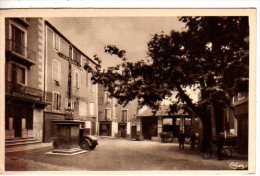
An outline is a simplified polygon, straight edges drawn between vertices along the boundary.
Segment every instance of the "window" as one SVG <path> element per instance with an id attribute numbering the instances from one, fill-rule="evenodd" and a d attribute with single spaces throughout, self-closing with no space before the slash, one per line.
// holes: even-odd
<path id="1" fill-rule="evenodd" d="M 8 79 L 9 81 L 14 82 L 20 84 L 26 85 L 26 81 L 27 75 L 26 77 L 27 71 L 26 67 L 21 66 L 17 64 L 12 63 L 10 69 L 10 79 Z"/>
<path id="2" fill-rule="evenodd" d="M 104 96 L 104 100 L 106 104 L 107 102 L 107 104 L 111 103 L 111 98 L 109 97 L 109 93 L 105 91 Z"/>
<path id="3" fill-rule="evenodd" d="M 53 92 L 53 101 L 52 106 L 53 104 L 53 110 L 60 111 L 61 109 L 61 94 L 57 92 Z"/>
<path id="4" fill-rule="evenodd" d="M 74 82 L 75 88 L 79 89 L 80 87 L 80 76 L 78 72 L 76 70 L 75 75 Z"/>
<path id="5" fill-rule="evenodd" d="M 58 36 L 59 35 L 54 33 L 54 44 L 53 42 L 54 46 L 54 49 L 58 51 L 59 51 L 60 41 L 60 37 Z"/>
<path id="6" fill-rule="evenodd" d="M 59 51 L 63 54 L 69 57 L 70 48 L 69 45 L 64 39 L 60 38 L 60 49 L 59 47 L 60 50 Z"/>
<path id="7" fill-rule="evenodd" d="M 81 66 L 81 56 L 80 52 L 74 49 L 73 50 L 73 60 L 78 64 Z"/>
<path id="8" fill-rule="evenodd" d="M 25 86 L 26 82 L 26 72 L 25 68 L 21 67 L 17 65 L 16 66 L 16 77 L 17 83 L 22 84 L 24 84 Z"/>
<path id="9" fill-rule="evenodd" d="M 90 116 L 94 116 L 95 112 L 95 104 L 93 103 L 89 103 L 89 114 Z"/>
<path id="10" fill-rule="evenodd" d="M 173 119 L 171 118 L 164 118 L 163 121 L 163 125 L 172 125 L 173 123 Z"/>
<path id="11" fill-rule="evenodd" d="M 66 98 L 65 101 L 65 108 L 68 109 L 74 109 L 74 99 L 72 98 L 70 98 L 70 102 L 68 98 Z"/>
<path id="12" fill-rule="evenodd" d="M 61 83 L 61 65 L 57 60 L 53 60 L 52 63 L 52 71 L 53 81 L 58 82 L 56 83 Z"/>
<path id="13" fill-rule="evenodd" d="M 87 114 L 87 102 L 80 100 L 79 103 L 79 116 L 86 116 Z"/>
<path id="14" fill-rule="evenodd" d="M 105 109 L 105 120 L 110 120 L 111 118 L 111 110 L 109 109 Z"/>
<path id="15" fill-rule="evenodd" d="M 23 55 L 24 57 L 25 53 L 24 47 L 25 45 L 25 33 L 21 30 L 13 25 L 12 26 L 12 50 L 19 54 Z"/>
<path id="16" fill-rule="evenodd" d="M 89 73 L 88 74 L 88 80 L 89 90 L 92 95 L 94 93 L 95 85 L 92 83 L 91 78 L 92 75 Z"/>
<path id="17" fill-rule="evenodd" d="M 122 110 L 121 117 L 121 121 L 126 122 L 127 120 L 127 110 Z"/>

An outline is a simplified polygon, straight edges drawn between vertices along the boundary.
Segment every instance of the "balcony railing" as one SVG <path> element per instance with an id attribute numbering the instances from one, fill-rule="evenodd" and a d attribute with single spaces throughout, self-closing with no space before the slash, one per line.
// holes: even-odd
<path id="1" fill-rule="evenodd" d="M 13 97 L 19 98 L 36 102 L 43 102 L 48 103 L 52 102 L 52 94 L 48 92 L 41 91 L 41 90 L 26 86 L 18 84 L 15 84 L 10 82 L 6 82 L 6 89 L 5 91 L 6 95 Z"/>
<path id="2" fill-rule="evenodd" d="M 36 52 L 15 41 L 10 39 L 7 39 L 6 42 L 6 51 L 10 51 L 10 52 L 24 61 L 31 64 L 35 64 L 36 60 Z"/>

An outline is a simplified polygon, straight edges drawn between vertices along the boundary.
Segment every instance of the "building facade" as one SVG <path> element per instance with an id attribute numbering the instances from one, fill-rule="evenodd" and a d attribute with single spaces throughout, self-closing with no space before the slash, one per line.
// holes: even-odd
<path id="1" fill-rule="evenodd" d="M 225 122 L 224 120 L 225 128 L 225 134 L 226 138 L 232 137 L 236 137 L 236 141 L 238 150 L 238 152 L 244 154 L 248 154 L 248 142 L 249 144 L 248 137 L 248 133 L 249 135 L 248 128 L 248 121 L 249 117 L 248 110 L 248 93 L 238 93 L 237 95 L 233 97 L 233 99 L 231 103 L 232 108 L 227 108 L 225 112 Z"/>
<path id="2" fill-rule="evenodd" d="M 157 140 L 160 139 L 160 135 L 163 131 L 164 132 L 171 134 L 174 138 L 178 138 L 180 131 L 184 131 L 185 137 L 190 137 L 191 130 L 195 130 L 195 132 L 199 132 L 201 128 L 201 124 L 198 118 L 193 117 L 186 113 L 185 114 L 183 110 L 179 110 L 177 113 L 170 115 L 168 114 L 169 110 L 169 106 L 167 105 L 161 105 L 158 111 L 154 115 L 150 108 L 145 108 L 140 110 L 137 117 L 138 127 L 138 132 L 143 139 L 153 140 Z"/>
<path id="3" fill-rule="evenodd" d="M 38 141 L 42 141 L 44 109 L 51 101 L 50 94 L 44 90 L 44 50 L 43 29 L 44 24 L 42 18 L 6 18 L 5 23 L 5 32 L 6 44 L 5 48 L 6 52 L 5 69 L 5 92 L 6 96 L 5 105 L 5 134 L 6 140 L 16 138 L 32 138 Z"/>
<path id="4" fill-rule="evenodd" d="M 122 105 L 118 104 L 115 98 L 110 98 L 108 93 L 101 84 L 98 87 L 98 107 L 99 129 L 99 135 L 102 136 L 107 136 L 130 139 L 131 138 L 135 138 L 136 132 L 136 126 L 135 122 L 137 113 L 137 105 L 138 105 L 136 100 L 131 102 L 129 102 L 129 104 L 124 107 Z"/>
<path id="5" fill-rule="evenodd" d="M 91 70 L 95 68 L 96 63 L 80 50 L 73 44 L 51 24 L 47 21 L 45 21 L 45 62 L 46 66 L 45 77 L 45 89 L 52 94 L 52 104 L 46 107 L 44 113 L 44 141 L 49 142 L 51 141 L 55 130 L 52 121 L 55 120 L 65 119 L 68 114 L 68 109 L 72 109 L 74 119 L 85 121 L 84 128 L 88 129 L 90 134 L 96 134 L 97 126 L 97 107 L 97 86 L 91 83 L 91 73 L 86 68 L 86 64 Z"/>
<path id="6" fill-rule="evenodd" d="M 6 96 L 5 109 L 5 135 L 7 140 L 19 139 L 34 139 L 40 142 L 51 142 L 55 132 L 53 120 L 64 119 L 68 116 L 67 109 L 72 109 L 73 114 L 72 118 L 84 121 L 82 128 L 86 128 L 90 134 L 96 134 L 97 130 L 98 107 L 97 104 L 97 86 L 91 83 L 91 74 L 90 69 L 95 69 L 96 63 L 85 54 L 72 43 L 51 24 L 47 21 L 41 18 L 6 18 L 5 25 L 6 46 L 5 75 L 5 92 Z"/>

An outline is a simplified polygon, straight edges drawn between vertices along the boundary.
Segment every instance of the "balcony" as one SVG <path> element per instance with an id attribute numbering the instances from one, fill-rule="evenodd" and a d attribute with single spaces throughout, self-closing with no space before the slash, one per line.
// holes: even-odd
<path id="1" fill-rule="evenodd" d="M 46 105 L 51 104 L 52 100 L 52 94 L 48 92 L 41 91 L 41 90 L 26 86 L 18 84 L 15 84 L 10 82 L 6 82 L 5 88 L 5 92 L 7 99 L 14 99 L 15 103 L 18 100 L 34 103 L 32 104 L 42 105 Z"/>
<path id="2" fill-rule="evenodd" d="M 13 40 L 9 39 L 7 39 L 6 42 L 6 49 L 7 59 L 11 59 L 22 64 L 27 66 L 31 66 L 35 64 L 36 62 L 36 52 L 35 52 L 28 48 L 18 43 Z"/>

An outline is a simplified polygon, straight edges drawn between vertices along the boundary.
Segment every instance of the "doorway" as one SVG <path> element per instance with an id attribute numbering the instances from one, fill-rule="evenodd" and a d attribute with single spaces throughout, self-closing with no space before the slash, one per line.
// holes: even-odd
<path id="1" fill-rule="evenodd" d="M 144 138 L 144 139 L 148 139 L 151 140 L 152 136 L 156 136 L 158 135 L 157 132 L 158 122 L 157 117 L 148 116 L 150 117 L 146 117 L 142 118 L 142 131 Z"/>

